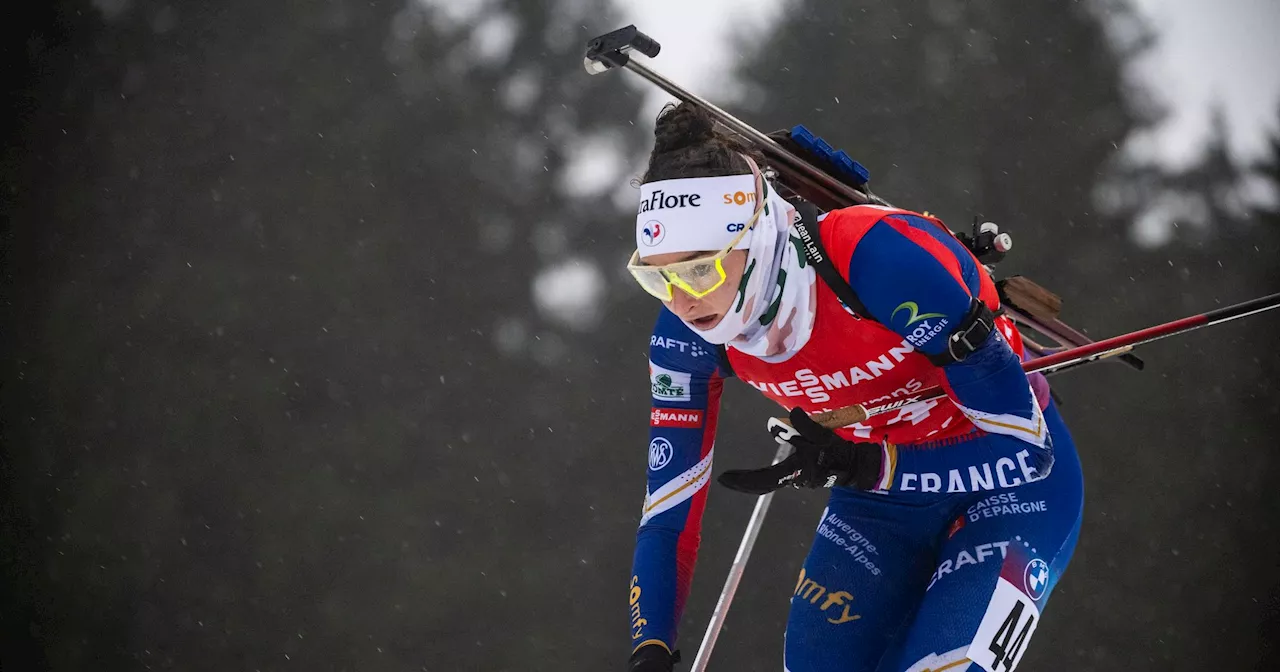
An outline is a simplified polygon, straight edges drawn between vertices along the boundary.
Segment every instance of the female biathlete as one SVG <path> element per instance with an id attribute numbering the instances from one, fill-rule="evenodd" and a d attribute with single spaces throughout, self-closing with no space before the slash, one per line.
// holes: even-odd
<path id="1" fill-rule="evenodd" d="M 627 267 L 645 290 L 663 302 L 650 342 L 651 413 L 646 494 L 629 585 L 631 672 L 672 671 L 680 616 L 690 587 L 709 482 L 722 381 L 734 375 L 787 409 L 795 431 L 792 457 L 773 467 L 723 473 L 720 484 L 757 495 L 785 486 L 830 488 L 830 498 L 793 591 L 785 641 L 785 669 L 794 672 L 1013 670 L 1028 646 L 1046 602 L 1072 555 L 1081 522 L 1083 485 L 1076 449 L 1041 376 L 1023 373 L 1021 339 L 999 310 L 997 291 L 983 266 L 938 220 L 914 212 L 867 205 L 835 210 L 799 229 L 809 208 L 783 199 L 760 171 L 761 158 L 719 131 L 706 113 L 690 105 L 667 107 L 659 117 L 636 220 L 637 250 Z M 946 397 L 914 403 L 832 432 L 807 415 L 856 404 L 884 404 L 941 385 Z M 850 292 L 821 280 L 805 250 L 813 231 Z"/>

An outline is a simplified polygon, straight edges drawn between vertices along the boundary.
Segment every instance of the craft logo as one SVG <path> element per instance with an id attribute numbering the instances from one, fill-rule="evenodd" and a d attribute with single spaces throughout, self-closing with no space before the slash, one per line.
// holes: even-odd
<path id="1" fill-rule="evenodd" d="M 998 548 L 1001 561 L 1007 556 L 1009 541 L 999 541 L 990 543 L 980 544 L 972 548 L 972 554 L 968 548 L 962 548 L 957 555 L 955 560 L 947 559 L 942 561 L 933 574 L 926 590 L 930 589 L 942 577 L 967 565 L 983 564 L 987 559 L 995 556 Z"/>
<path id="2" fill-rule="evenodd" d="M 657 400 L 668 401 L 690 401 L 691 397 L 689 391 L 691 374 L 671 371 L 650 362 L 651 384 L 652 397 Z"/>
<path id="3" fill-rule="evenodd" d="M 700 410 L 665 409 L 660 408 L 651 408 L 651 427 L 696 428 L 701 427 L 703 418 Z"/>
<path id="4" fill-rule="evenodd" d="M 812 579 L 807 577 L 802 567 L 792 599 L 798 598 L 818 607 L 829 623 L 837 625 L 861 619 L 861 614 L 851 614 L 850 610 L 853 596 L 850 592 L 840 590 L 832 592 Z"/>
<path id="5" fill-rule="evenodd" d="M 1028 563 L 1023 572 L 1025 592 L 1032 600 L 1039 600 L 1046 592 L 1049 576 L 1049 568 L 1047 563 L 1041 559 L 1035 558 Z"/>
<path id="6" fill-rule="evenodd" d="M 662 437 L 658 437 L 653 439 L 649 445 L 649 454 L 648 461 L 650 470 L 657 471 L 665 467 L 671 460 L 673 453 L 673 447 L 669 440 Z"/>
<path id="7" fill-rule="evenodd" d="M 755 192 L 749 193 L 743 191 L 739 191 L 732 194 L 727 193 L 722 196 L 724 205 L 743 205 L 756 202 L 756 196 Z"/>
<path id="8" fill-rule="evenodd" d="M 652 220 L 647 222 L 642 230 L 642 240 L 646 246 L 653 247 L 661 243 L 665 236 L 665 227 L 658 221 Z"/>
<path id="9" fill-rule="evenodd" d="M 730 223 L 726 225 L 726 231 L 730 233 L 736 233 L 741 231 L 746 227 L 745 223 L 738 222 L 740 223 Z"/>
<path id="10" fill-rule="evenodd" d="M 655 210 L 690 207 L 700 207 L 701 194 L 667 195 L 663 190 L 657 190 L 648 198 L 641 201 L 639 205 L 638 215 Z"/>
<path id="11" fill-rule="evenodd" d="M 676 349 L 683 353 L 687 352 L 695 358 L 708 354 L 708 352 L 703 346 L 696 342 L 681 341 L 670 337 L 666 337 L 659 335 L 652 335 L 650 341 L 650 345 L 667 349 Z"/>

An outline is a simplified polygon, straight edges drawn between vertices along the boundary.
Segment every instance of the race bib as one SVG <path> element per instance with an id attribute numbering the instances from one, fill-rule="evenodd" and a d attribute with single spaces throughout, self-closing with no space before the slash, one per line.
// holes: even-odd
<path id="1" fill-rule="evenodd" d="M 1013 672 L 1026 649 L 1038 623 L 1040 613 L 1034 601 L 1002 576 L 999 580 L 977 633 L 968 650 L 968 658 L 986 672 Z"/>

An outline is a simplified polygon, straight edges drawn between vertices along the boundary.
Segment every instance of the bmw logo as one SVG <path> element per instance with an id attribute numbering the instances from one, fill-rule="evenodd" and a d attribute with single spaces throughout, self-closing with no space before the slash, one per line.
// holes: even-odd
<path id="1" fill-rule="evenodd" d="M 1041 559 L 1037 558 L 1030 561 L 1024 569 L 1024 585 L 1026 594 L 1033 600 L 1039 600 L 1046 592 L 1049 579 L 1049 565 Z"/>

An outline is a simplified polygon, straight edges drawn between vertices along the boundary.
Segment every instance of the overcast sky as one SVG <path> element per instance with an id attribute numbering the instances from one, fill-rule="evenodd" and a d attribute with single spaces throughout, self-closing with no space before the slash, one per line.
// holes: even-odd
<path id="1" fill-rule="evenodd" d="M 1280 0 L 1131 0 L 1157 31 L 1160 45 L 1136 66 L 1136 74 L 1151 87 L 1169 109 L 1169 119 L 1149 137 L 1134 138 L 1133 150 L 1175 165 L 1191 161 L 1205 136 L 1212 104 L 1220 101 L 1226 114 L 1234 151 L 1240 159 L 1256 157 L 1263 150 L 1268 132 L 1275 127 L 1280 106 Z M 614 0 L 639 28 L 661 42 L 664 50 L 657 63 L 658 71 L 710 98 L 733 90 L 724 77 L 735 57 L 733 48 L 721 38 L 727 26 L 748 21 L 761 25 L 774 20 L 784 3 L 768 0 Z M 662 100 L 656 94 L 647 114 L 649 125 Z"/>

